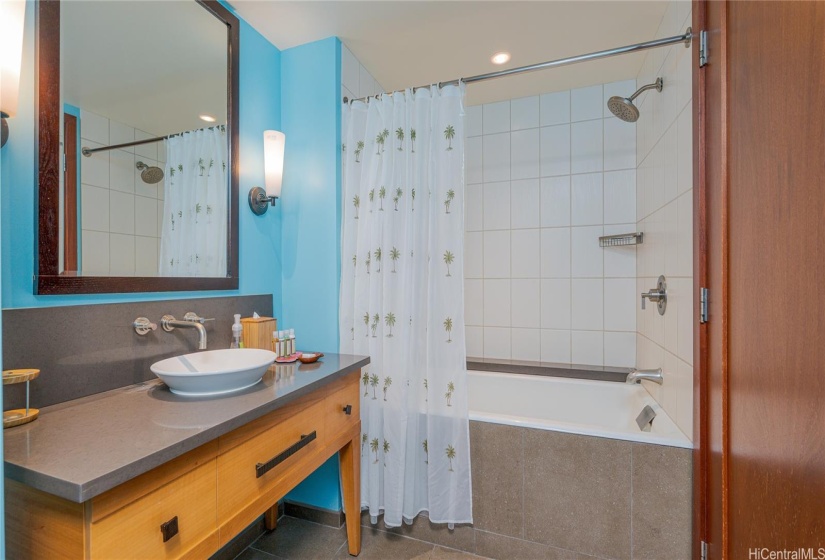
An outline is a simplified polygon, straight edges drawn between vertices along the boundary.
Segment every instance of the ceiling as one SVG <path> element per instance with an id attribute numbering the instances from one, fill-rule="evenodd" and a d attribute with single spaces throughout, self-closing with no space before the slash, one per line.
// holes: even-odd
<path id="1" fill-rule="evenodd" d="M 654 39 L 666 8 L 666 2 L 657 0 L 639 1 L 355 1 L 283 1 L 231 0 L 237 12 L 281 50 L 331 36 L 338 36 L 383 87 L 389 91 L 537 63 Z M 468 104 L 477 104 L 633 78 L 640 69 L 644 55 L 639 53 L 478 83 L 468 86 Z M 510 52 L 513 59 L 503 67 L 490 63 L 491 54 L 503 50 Z"/>
<path id="2" fill-rule="evenodd" d="M 226 71 L 227 27 L 213 15 L 193 1 L 169 0 L 162 3 L 127 0 L 112 2 L 75 0 L 61 3 L 61 79 L 62 95 L 65 102 L 155 135 L 165 135 L 209 126 L 197 117 L 202 113 L 212 114 L 221 123 L 226 123 Z"/>

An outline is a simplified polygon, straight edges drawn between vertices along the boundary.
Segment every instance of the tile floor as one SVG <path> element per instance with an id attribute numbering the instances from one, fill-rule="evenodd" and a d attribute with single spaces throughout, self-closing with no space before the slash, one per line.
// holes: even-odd
<path id="1" fill-rule="evenodd" d="M 277 529 L 270 533 L 265 533 L 240 554 L 234 560 L 298 560 L 313 559 L 342 560 L 349 558 L 346 541 L 346 526 L 339 529 L 285 516 L 279 519 Z M 380 530 L 362 527 L 362 549 L 358 560 L 482 560 L 483 558 L 468 553 Z"/>

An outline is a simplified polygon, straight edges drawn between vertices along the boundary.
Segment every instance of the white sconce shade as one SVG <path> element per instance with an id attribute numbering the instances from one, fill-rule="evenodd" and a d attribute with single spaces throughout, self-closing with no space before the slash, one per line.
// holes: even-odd
<path id="1" fill-rule="evenodd" d="M 267 197 L 272 198 L 272 197 L 279 198 L 281 194 L 284 161 L 285 143 L 285 134 L 279 131 L 273 130 L 266 130 L 264 133 L 264 158 L 265 188 Z"/>
<path id="2" fill-rule="evenodd" d="M 285 134 L 275 130 L 265 130 L 264 135 L 264 169 L 265 189 L 255 186 L 249 191 L 249 204 L 253 213 L 260 216 L 265 213 L 270 205 L 274 206 L 281 193 L 283 175 L 285 144 Z"/>
<path id="3" fill-rule="evenodd" d="M 0 5 L 0 111 L 11 117 L 16 115 L 18 104 L 20 71 L 21 73 L 25 9 L 25 0 L 1 0 Z"/>

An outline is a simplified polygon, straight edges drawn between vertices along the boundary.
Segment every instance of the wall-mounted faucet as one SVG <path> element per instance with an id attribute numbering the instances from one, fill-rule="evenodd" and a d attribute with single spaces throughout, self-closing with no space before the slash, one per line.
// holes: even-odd
<path id="1" fill-rule="evenodd" d="M 626 379 L 626 383 L 631 384 L 640 384 L 642 380 L 651 381 L 658 384 L 663 384 L 663 376 L 661 368 L 648 370 L 639 370 L 634 368 L 628 375 Z"/>
<path id="2" fill-rule="evenodd" d="M 171 332 L 176 328 L 193 328 L 197 330 L 199 335 L 198 350 L 205 350 L 207 347 L 207 334 L 203 323 L 215 319 L 207 319 L 200 317 L 195 312 L 189 312 L 184 315 L 184 320 L 177 320 L 173 315 L 164 315 L 161 320 L 161 327 L 167 332 Z"/>
<path id="3" fill-rule="evenodd" d="M 667 292 L 666 279 L 664 275 L 660 275 L 657 281 L 657 286 L 647 292 L 643 292 L 641 295 L 641 309 L 645 310 L 645 298 L 657 304 L 657 309 L 660 315 L 664 315 L 667 307 Z"/>

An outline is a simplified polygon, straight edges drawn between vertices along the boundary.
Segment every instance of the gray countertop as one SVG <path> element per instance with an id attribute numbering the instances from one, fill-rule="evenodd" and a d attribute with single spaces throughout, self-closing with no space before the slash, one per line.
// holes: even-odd
<path id="1" fill-rule="evenodd" d="M 275 372 L 268 372 L 260 383 L 246 390 L 223 397 L 196 398 L 174 395 L 159 379 L 43 408 L 35 422 L 4 430 L 5 476 L 38 489 L 78 503 L 86 501 L 126 481 L 146 472 L 272 411 L 344 375 L 368 364 L 369 358 L 361 356 L 328 354 L 316 364 L 278 365 Z"/>

